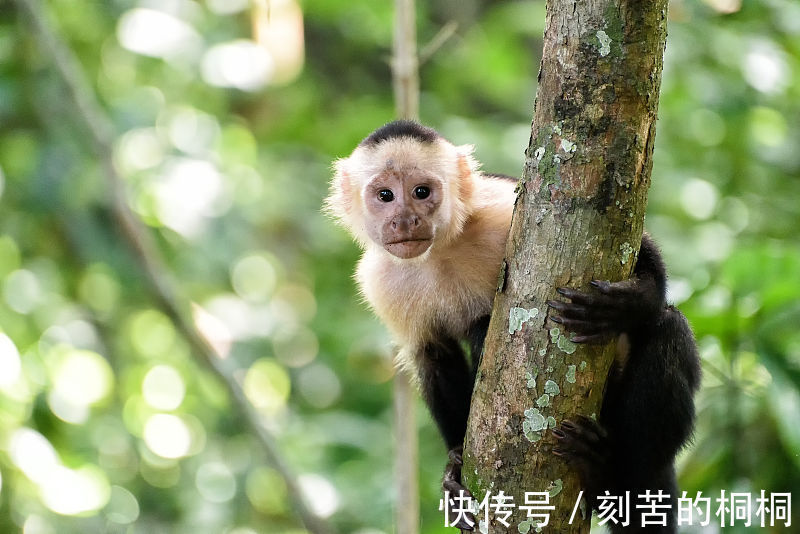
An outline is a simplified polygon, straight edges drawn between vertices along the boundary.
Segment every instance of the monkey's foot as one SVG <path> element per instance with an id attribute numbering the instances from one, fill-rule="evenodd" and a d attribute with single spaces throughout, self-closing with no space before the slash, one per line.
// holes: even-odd
<path id="1" fill-rule="evenodd" d="M 448 451 L 449 460 L 445 470 L 442 485 L 443 490 L 449 493 L 451 498 L 460 496 L 467 497 L 474 503 L 474 498 L 471 492 L 461 484 L 461 471 L 463 463 L 462 453 L 464 447 L 458 446 Z M 459 515 L 459 521 L 453 526 L 459 528 L 463 534 L 465 532 L 473 531 L 477 525 L 477 521 L 471 512 L 464 512 Z"/>
<path id="2" fill-rule="evenodd" d="M 608 475 L 611 451 L 608 435 L 604 428 L 593 419 L 583 416 L 578 416 L 573 420 L 566 420 L 552 432 L 558 442 L 551 452 L 563 459 L 578 472 L 583 488 L 587 495 L 588 502 L 592 503 L 594 498 L 601 490 L 610 489 L 607 485 L 609 480 Z"/>
<path id="3" fill-rule="evenodd" d="M 563 287 L 557 289 L 558 293 L 568 298 L 570 302 L 550 300 L 546 303 L 559 313 L 550 317 L 553 322 L 561 324 L 574 335 L 570 340 L 576 343 L 602 343 L 622 332 L 628 332 L 637 325 L 645 323 L 657 316 L 662 305 L 660 297 L 654 283 L 650 280 L 631 279 L 623 282 L 613 282 L 595 280 L 589 283 L 595 291 L 586 292 Z"/>

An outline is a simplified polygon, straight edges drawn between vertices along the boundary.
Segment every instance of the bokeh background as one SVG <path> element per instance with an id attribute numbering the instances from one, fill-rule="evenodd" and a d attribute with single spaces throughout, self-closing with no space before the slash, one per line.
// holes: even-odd
<path id="1" fill-rule="evenodd" d="M 320 213 L 333 159 L 344 156 L 371 130 L 394 117 L 390 77 L 393 3 L 370 0 L 108 0 L 0 0 L 0 533 L 303 533 L 281 480 L 222 382 L 202 362 L 154 293 L 114 216 L 105 159 L 115 164 L 129 205 L 164 259 L 158 275 L 191 305 L 185 315 L 218 349 L 224 367 L 271 433 L 316 511 L 340 532 L 392 532 L 391 353 L 386 333 L 358 298 L 350 275 L 359 252 L 345 233 Z M 674 0 L 671 8 L 652 185 L 646 227 L 662 247 L 671 273 L 670 296 L 688 316 L 701 348 L 705 373 L 694 445 L 679 459 L 683 489 L 718 497 L 720 491 L 800 491 L 800 5 L 794 0 Z M 421 67 L 421 118 L 456 143 L 473 143 L 486 170 L 519 176 L 529 135 L 544 20 L 543 1 L 444 0 L 418 3 L 418 34 L 423 46 L 452 20 L 459 28 Z M 446 532 L 437 506 L 445 448 L 420 402 L 419 420 L 422 533 Z M 84 93 L 110 122 L 108 145 L 95 146 L 85 125 L 92 112 L 79 107 L 54 64 L 45 33 L 35 29 L 25 5 L 37 5 L 67 64 L 72 55 L 86 83 Z"/>

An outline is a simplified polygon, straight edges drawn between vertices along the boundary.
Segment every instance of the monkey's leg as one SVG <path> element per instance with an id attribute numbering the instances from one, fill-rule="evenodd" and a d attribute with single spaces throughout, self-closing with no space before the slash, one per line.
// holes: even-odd
<path id="1" fill-rule="evenodd" d="M 458 341 L 450 337 L 442 336 L 426 344 L 422 349 L 418 363 L 418 370 L 422 395 L 443 436 L 449 451 L 449 461 L 445 470 L 442 486 L 453 497 L 461 495 L 472 497 L 471 493 L 461 484 L 462 446 L 466 429 L 473 386 L 473 375 L 464 353 Z M 472 524 L 463 519 L 456 525 L 463 530 L 472 530 L 476 522 L 471 514 L 464 514 Z"/>

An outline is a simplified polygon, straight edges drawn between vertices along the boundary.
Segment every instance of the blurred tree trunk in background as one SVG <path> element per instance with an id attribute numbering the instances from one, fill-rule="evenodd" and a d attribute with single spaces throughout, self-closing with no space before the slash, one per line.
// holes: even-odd
<path id="1" fill-rule="evenodd" d="M 394 378 L 393 398 L 394 404 L 395 464 L 395 524 L 397 533 L 417 534 L 419 530 L 418 440 L 417 435 L 415 407 L 416 396 L 409 377 L 406 371 L 398 369 Z M 419 86 L 415 13 L 414 0 L 395 0 L 394 34 L 392 68 L 396 116 L 402 119 L 418 119 Z"/>
<path id="2" fill-rule="evenodd" d="M 578 3 L 548 0 L 544 47 L 532 130 L 502 273 L 474 393 L 465 447 L 464 481 L 480 501 L 488 490 L 495 496 L 500 490 L 514 497 L 514 513 L 505 527 L 491 512 L 489 532 L 529 532 L 537 525 L 517 508 L 524 503 L 524 492 L 548 491 L 555 510 L 550 513 L 550 532 L 573 533 L 589 531 L 590 510 L 577 511 L 572 525 L 568 525 L 580 490 L 576 474 L 551 453 L 553 444 L 550 429 L 576 414 L 596 415 L 600 409 L 605 379 L 613 357 L 613 346 L 577 346 L 553 323 L 547 323 L 547 300 L 557 298 L 556 287 L 588 288 L 591 279 L 621 280 L 630 276 L 640 244 L 650 176 L 667 19 L 667 1 L 608 0 Z"/>

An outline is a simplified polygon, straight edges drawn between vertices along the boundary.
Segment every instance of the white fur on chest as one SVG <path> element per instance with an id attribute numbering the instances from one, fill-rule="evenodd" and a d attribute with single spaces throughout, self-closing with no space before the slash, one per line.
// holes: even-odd
<path id="1" fill-rule="evenodd" d="M 364 295 L 377 314 L 390 330 L 398 344 L 405 346 L 429 339 L 436 334 L 443 333 L 455 338 L 462 338 L 475 320 L 489 312 L 492 304 L 493 291 L 487 291 L 487 284 L 491 285 L 491 276 L 451 264 L 446 258 L 438 261 L 410 262 L 398 262 L 388 258 L 376 258 L 368 251 L 358 266 L 357 279 Z"/>

